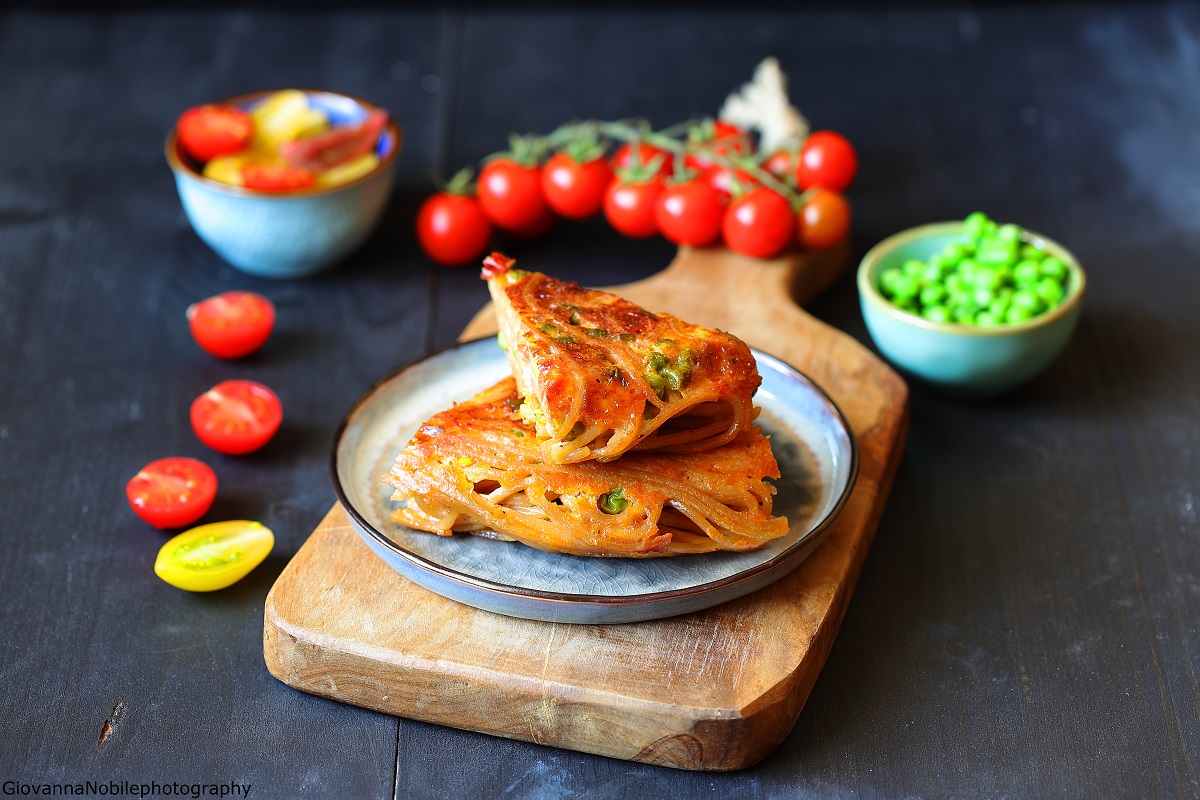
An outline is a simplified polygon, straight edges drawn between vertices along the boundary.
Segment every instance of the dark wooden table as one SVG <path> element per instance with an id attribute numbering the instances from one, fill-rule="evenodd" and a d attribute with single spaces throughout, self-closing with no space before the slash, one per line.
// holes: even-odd
<path id="1" fill-rule="evenodd" d="M 956 8 L 943 4 L 905 11 L 670 13 L 171 13 L 0 15 L 0 592 L 4 627 L 0 645 L 0 780 L 29 783 L 86 781 L 252 783 L 252 797 L 615 797 L 1200 796 L 1200 362 L 1200 14 L 1193 5 Z M 393 718 L 294 692 L 267 675 L 260 646 L 264 594 L 334 498 L 325 469 L 330 436 L 346 407 L 379 374 L 453 339 L 486 296 L 474 270 L 435 269 L 416 249 L 411 222 L 435 167 L 447 172 L 503 146 L 508 131 L 547 130 L 570 118 L 650 115 L 659 125 L 711 111 L 769 53 L 780 56 L 797 102 L 816 125 L 844 131 L 860 149 L 853 259 L 892 231 L 981 209 L 1067 242 L 1090 273 L 1085 315 L 1069 349 L 1051 371 L 1005 399 L 960 403 L 913 384 L 910 442 L 888 507 L 832 655 L 790 739 L 756 768 L 730 775 L 685 773 L 520 743 Z M 295 86 L 344 90 L 387 105 L 407 129 L 396 194 L 377 237 L 340 268 L 309 281 L 265 283 L 227 267 L 189 229 L 162 155 L 162 139 L 181 108 L 253 89 Z M 258 518 L 277 532 L 277 550 L 249 579 L 213 596 L 180 593 L 155 578 L 151 563 L 164 538 L 131 515 L 122 486 L 144 462 L 167 455 L 201 456 L 219 470 L 223 491 L 208 519 Z M 286 427 L 263 452 L 241 459 L 214 456 L 195 440 L 186 418 L 192 398 L 230 376 L 263 380 L 283 397 Z M 593 284 L 612 284 L 653 274 L 673 255 L 668 243 L 623 240 L 598 221 L 561 225 L 546 239 L 512 248 L 532 266 Z M 187 304 L 230 287 L 263 291 L 279 306 L 278 332 L 262 352 L 240 363 L 219 363 L 193 346 L 183 315 Z M 867 342 L 850 273 L 812 307 L 816 315 Z"/>

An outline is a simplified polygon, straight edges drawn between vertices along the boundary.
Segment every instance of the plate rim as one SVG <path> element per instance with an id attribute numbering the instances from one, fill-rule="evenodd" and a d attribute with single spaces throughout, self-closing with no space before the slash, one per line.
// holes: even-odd
<path id="1" fill-rule="evenodd" d="M 370 384 L 344 414 L 333 435 L 328 463 L 332 484 L 339 503 L 359 531 L 368 535 L 381 547 L 415 567 L 444 579 L 478 590 L 515 599 L 559 603 L 570 606 L 585 605 L 616 608 L 667 602 L 724 591 L 778 568 L 798 553 L 810 547 L 842 513 L 857 484 L 860 458 L 858 442 L 852 427 L 838 405 L 819 384 L 784 360 L 756 348 L 749 347 L 757 362 L 764 357 L 786 374 L 808 386 L 842 426 L 850 445 L 850 466 L 846 484 L 827 514 L 805 535 L 772 558 L 729 576 L 688 587 L 640 594 L 612 596 L 558 592 L 514 586 L 473 575 L 434 562 L 397 544 L 367 520 L 349 499 L 338 474 L 338 453 L 342 439 L 356 414 L 380 388 L 407 370 L 447 352 L 479 345 L 495 339 L 493 334 L 440 346 L 399 366 Z"/>

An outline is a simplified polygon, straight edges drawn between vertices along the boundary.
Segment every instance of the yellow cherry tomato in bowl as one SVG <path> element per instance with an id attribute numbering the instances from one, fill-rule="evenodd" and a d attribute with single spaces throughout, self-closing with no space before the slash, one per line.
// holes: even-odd
<path id="1" fill-rule="evenodd" d="M 274 536 L 270 529 L 255 521 L 234 520 L 198 526 L 176 536 L 166 542 L 160 550 L 155 562 L 155 573 L 164 581 L 178 588 L 195 592 L 206 592 L 226 588 L 244 577 L 266 558 L 273 548 Z"/>

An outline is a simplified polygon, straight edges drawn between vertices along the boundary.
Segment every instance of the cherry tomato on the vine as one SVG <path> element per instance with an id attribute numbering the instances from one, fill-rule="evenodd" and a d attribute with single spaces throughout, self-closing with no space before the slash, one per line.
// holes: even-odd
<path id="1" fill-rule="evenodd" d="M 756 258 L 769 258 L 779 254 L 793 239 L 795 233 L 796 217 L 789 202 L 779 194 L 767 188 L 756 188 L 733 200 L 723 218 L 722 231 L 726 243 L 736 252 Z"/>
<path id="2" fill-rule="evenodd" d="M 752 152 L 753 147 L 745 132 L 735 125 L 718 120 L 713 122 L 710 138 L 689 141 L 688 146 L 691 151 L 685 156 L 685 163 L 691 168 L 703 173 L 714 167 L 711 155 L 742 155 Z"/>
<path id="3" fill-rule="evenodd" d="M 723 195 L 727 197 L 732 195 L 735 180 L 744 191 L 756 185 L 758 181 L 749 173 L 741 169 L 735 169 L 718 166 L 714 166 L 702 174 L 703 178 L 714 188 Z"/>
<path id="4" fill-rule="evenodd" d="M 597 213 L 603 205 L 605 192 L 612 179 L 612 170 L 605 158 L 597 158 L 582 164 L 566 153 L 558 153 L 549 159 L 542 171 L 542 189 L 547 203 L 552 210 L 562 216 L 573 219 L 584 219 Z"/>
<path id="5" fill-rule="evenodd" d="M 265 385 L 245 380 L 229 380 L 218 384 L 197 398 L 191 406 L 190 416 L 193 429 L 200 441 L 218 452 L 230 455 L 240 455 L 258 450 L 270 440 L 279 428 L 282 420 L 282 406 L 277 396 Z"/>
<path id="6" fill-rule="evenodd" d="M 204 162 L 221 155 L 230 155 L 241 151 L 249 145 L 254 133 L 254 123 L 249 115 L 233 106 L 210 104 L 189 109 L 182 114 L 177 123 L 177 130 L 180 143 L 186 152 L 197 160 Z"/>
<path id="7" fill-rule="evenodd" d="M 662 177 L 670 177 L 674 172 L 674 157 L 672 153 L 660 149 L 644 143 L 639 143 L 637 152 L 642 166 L 649 164 L 656 156 L 661 158 L 660 166 L 656 175 Z M 617 149 L 611 161 L 611 165 L 614 170 L 628 170 L 633 168 L 633 157 L 634 151 L 630 143 L 624 143 Z"/>
<path id="8" fill-rule="evenodd" d="M 802 148 L 796 173 L 797 183 L 803 189 L 817 187 L 838 192 L 844 191 L 852 182 L 857 170 L 857 157 L 853 147 L 846 138 L 832 131 L 818 131 L 809 135 Z"/>
<path id="9" fill-rule="evenodd" d="M 830 247 L 845 238 L 849 231 L 851 214 L 849 205 L 841 194 L 830 190 L 820 190 L 814 194 L 800 210 L 797 221 L 797 238 L 801 245 L 812 250 Z"/>
<path id="10" fill-rule="evenodd" d="M 126 485 L 127 498 L 135 513 L 146 522 L 159 529 L 176 528 L 191 524 L 208 512 L 215 498 L 218 480 L 212 469 L 202 462 L 191 458 L 171 457 L 151 462 L 141 469 Z"/>
<path id="11" fill-rule="evenodd" d="M 518 239 L 531 240 L 539 238 L 547 233 L 554 225 L 557 218 L 547 206 L 538 217 L 528 224 L 520 228 L 508 230 L 512 236 Z"/>
<path id="12" fill-rule="evenodd" d="M 485 251 L 492 233 L 492 224 L 484 213 L 478 200 L 467 195 L 443 192 L 432 195 L 424 201 L 419 209 L 416 221 L 416 233 L 422 249 L 435 262 L 449 266 L 457 266 L 478 261 Z"/>
<path id="13" fill-rule="evenodd" d="M 606 193 L 604 203 L 605 217 L 613 228 L 627 237 L 636 238 L 646 238 L 657 234 L 659 230 L 655 215 L 656 202 L 665 187 L 659 177 L 647 182 L 627 182 L 614 179 Z"/>
<path id="14" fill-rule="evenodd" d="M 791 186 L 795 186 L 796 172 L 799 166 L 799 152 L 795 150 L 781 150 L 774 153 L 764 162 L 763 167 L 770 173 Z"/>
<path id="15" fill-rule="evenodd" d="M 484 165 L 480 173 L 477 190 L 479 202 L 486 216 L 497 226 L 513 231 L 519 231 L 537 223 L 549 211 L 542 191 L 541 168 L 523 166 L 508 158 L 498 158 Z"/>
<path id="16" fill-rule="evenodd" d="M 725 203 L 721 193 L 702 179 L 695 179 L 683 183 L 667 186 L 658 198 L 655 208 L 655 216 L 659 229 L 668 240 L 678 244 L 701 246 L 713 243 L 720 235 Z"/>
<path id="17" fill-rule="evenodd" d="M 201 348 L 213 356 L 226 359 L 237 359 L 253 353 L 264 344 L 272 332 L 275 320 L 275 308 L 269 299 L 256 293 L 243 291 L 229 291 L 211 297 L 189 306 L 186 313 L 192 335 Z"/>

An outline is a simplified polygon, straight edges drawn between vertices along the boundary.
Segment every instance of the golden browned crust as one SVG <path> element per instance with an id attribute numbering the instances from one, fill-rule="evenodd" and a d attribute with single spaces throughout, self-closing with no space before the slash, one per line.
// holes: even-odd
<path id="1" fill-rule="evenodd" d="M 774 488 L 764 479 L 780 477 L 767 439 L 756 426 L 746 425 L 733 441 L 703 453 L 634 453 L 609 463 L 590 461 L 567 465 L 549 464 L 532 427 L 521 419 L 515 381 L 507 378 L 468 401 L 435 415 L 419 429 L 383 480 L 396 488 L 394 498 L 404 504 L 392 514 L 396 523 L 440 534 L 488 531 L 544 550 L 590 556 L 650 557 L 723 550 L 752 550 L 788 532 L 787 520 L 771 516 Z M 614 514 L 613 491 L 619 487 L 627 505 Z"/>

